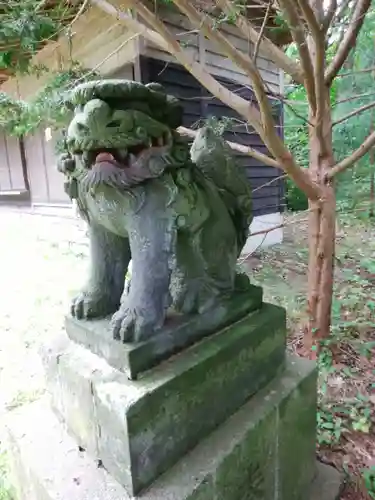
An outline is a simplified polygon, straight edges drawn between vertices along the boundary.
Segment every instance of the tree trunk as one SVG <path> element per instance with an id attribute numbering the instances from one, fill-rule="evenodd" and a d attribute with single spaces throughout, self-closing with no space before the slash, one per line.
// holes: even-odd
<path id="1" fill-rule="evenodd" d="M 322 118 L 322 135 L 317 137 L 316 116 L 310 116 L 311 125 L 309 134 L 310 154 L 309 171 L 312 178 L 322 188 L 323 194 L 322 199 L 317 202 L 310 202 L 309 225 L 309 253 L 308 276 L 308 312 L 309 316 L 308 329 L 305 339 L 305 346 L 309 353 L 311 358 L 315 358 L 320 345 L 320 340 L 328 337 L 330 333 L 334 267 L 335 241 L 336 226 L 335 221 L 336 204 L 333 183 L 326 180 L 326 175 L 334 163 L 332 144 L 332 128 L 331 109 L 329 101 L 329 91 L 327 88 L 326 104 Z"/>
<path id="2" fill-rule="evenodd" d="M 375 157 L 374 146 L 370 151 L 370 202 L 369 217 L 372 218 L 374 217 L 375 194 Z M 375 130 L 374 129 L 374 113 L 372 113 L 372 120 L 371 131 Z"/>

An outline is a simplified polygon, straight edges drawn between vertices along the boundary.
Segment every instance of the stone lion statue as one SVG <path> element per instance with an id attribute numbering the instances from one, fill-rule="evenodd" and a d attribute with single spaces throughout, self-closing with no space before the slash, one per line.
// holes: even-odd
<path id="1" fill-rule="evenodd" d="M 71 314 L 80 320 L 112 315 L 111 326 L 114 338 L 127 342 L 143 341 L 163 329 L 169 307 L 185 315 L 201 313 L 217 306 L 221 300 L 234 292 L 240 278 L 236 274 L 236 261 L 246 241 L 251 220 L 251 190 L 245 175 L 237 165 L 229 147 L 208 127 L 200 129 L 191 147 L 176 130 L 182 123 L 182 107 L 177 99 L 166 94 L 160 85 L 121 80 L 102 80 L 78 85 L 69 95 L 67 101 L 74 114 L 65 135 L 66 151 L 59 157 L 58 169 L 66 175 L 65 187 L 71 198 L 75 199 L 81 215 L 88 224 L 91 253 L 91 271 L 86 285 L 72 303 Z M 130 259 L 132 264 L 130 289 L 124 292 L 124 283 Z"/>

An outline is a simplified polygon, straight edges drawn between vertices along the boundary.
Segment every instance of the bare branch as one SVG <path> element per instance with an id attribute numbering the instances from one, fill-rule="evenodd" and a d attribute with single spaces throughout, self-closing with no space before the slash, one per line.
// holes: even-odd
<path id="1" fill-rule="evenodd" d="M 271 6 L 272 0 L 270 0 L 265 14 L 261 29 L 259 33 L 259 36 L 254 48 L 254 51 L 253 58 L 255 64 L 259 51 L 260 43 L 264 35 L 264 33 L 268 20 L 271 8 Z"/>
<path id="2" fill-rule="evenodd" d="M 350 76 L 360 74 L 371 72 L 375 72 L 375 66 L 373 66 L 371 67 L 362 69 L 339 74 L 338 73 L 337 78 Z"/>
<path id="3" fill-rule="evenodd" d="M 355 100 L 366 97 L 369 97 L 375 95 L 375 91 L 371 92 L 370 92 L 347 97 L 337 101 L 336 102 L 334 105 L 336 106 L 343 103 Z"/>
<path id="4" fill-rule="evenodd" d="M 284 227 L 285 225 L 284 223 L 276 226 L 273 226 L 269 228 L 262 230 L 257 231 L 249 234 L 249 238 L 250 237 L 262 235 L 266 235 L 270 232 Z"/>
<path id="5" fill-rule="evenodd" d="M 84 0 L 82 4 L 74 18 L 71 22 L 70 25 L 72 26 L 78 19 L 83 13 L 86 9 L 89 3 L 89 0 Z"/>
<path id="6" fill-rule="evenodd" d="M 278 168 L 280 168 L 280 164 L 274 159 L 250 147 L 239 144 L 234 142 L 226 141 L 229 146 L 234 150 L 246 155 L 250 156 L 265 164 L 266 165 Z M 197 131 L 183 127 L 179 127 L 177 131 L 182 135 L 193 138 L 197 135 Z"/>
<path id="7" fill-rule="evenodd" d="M 332 127 L 347 120 L 348 119 L 369 109 L 375 107 L 375 101 L 368 104 L 362 106 L 349 113 L 338 119 L 332 123 Z"/>
<path id="8" fill-rule="evenodd" d="M 310 4 L 308 0 L 297 0 L 305 20 L 311 32 L 311 36 L 308 41 L 309 43 L 309 50 L 312 60 L 314 75 L 314 83 L 316 99 L 316 113 L 315 120 L 316 134 L 318 138 L 323 155 L 326 154 L 326 142 L 323 136 L 323 117 L 326 105 L 326 88 L 324 80 L 325 60 L 325 35 L 323 29 L 317 19 L 323 19 L 324 13 L 322 0 L 315 0 Z"/>
<path id="9" fill-rule="evenodd" d="M 270 40 L 265 36 L 263 36 L 259 44 L 259 50 L 271 60 L 286 73 L 290 75 L 293 79 L 295 81 L 299 83 L 303 83 L 303 76 L 300 64 L 289 57 Z M 245 37 L 253 43 L 256 44 L 259 38 L 259 32 L 251 22 L 243 16 L 236 12 L 235 15 L 235 21 L 238 28 Z M 217 3 L 224 12 L 228 14 L 233 14 L 234 5 L 230 0 L 217 0 Z"/>
<path id="10" fill-rule="evenodd" d="M 322 31 L 317 18 L 312 8 L 308 2 L 308 0 L 297 0 L 303 15 L 311 31 L 312 35 L 315 39 L 319 39 L 321 35 Z"/>
<path id="11" fill-rule="evenodd" d="M 351 155 L 335 165 L 327 174 L 327 179 L 332 179 L 333 177 L 349 168 L 355 163 L 363 157 L 371 148 L 375 146 L 375 131 L 369 135 L 360 147 L 351 154 Z"/>
<path id="12" fill-rule="evenodd" d="M 254 92 L 258 102 L 261 112 L 261 119 L 263 126 L 264 132 L 260 134 L 265 143 L 275 134 L 275 123 L 272 114 L 272 108 L 266 92 L 263 80 L 255 63 L 247 54 L 240 51 L 232 45 L 224 34 L 220 30 L 216 29 L 210 17 L 199 12 L 192 4 L 189 0 L 173 0 L 174 4 L 189 18 L 193 25 L 200 29 L 207 37 L 214 41 L 227 57 L 245 71 L 251 80 Z"/>
<path id="13" fill-rule="evenodd" d="M 252 81 L 253 87 L 261 112 L 261 119 L 263 127 L 263 132 L 258 132 L 269 150 L 280 163 L 280 167 L 286 170 L 292 176 L 296 183 L 303 182 L 306 189 L 306 181 L 310 184 L 311 181 L 309 175 L 296 164 L 295 160 L 277 133 L 272 113 L 271 105 L 265 90 L 264 83 L 257 67 L 248 55 L 237 50 L 227 39 L 221 32 L 213 27 L 212 22 L 208 16 L 204 16 L 187 0 L 173 0 L 174 2 L 184 14 L 188 16 L 192 23 L 200 28 L 206 36 L 215 41 L 228 57 L 239 66 L 248 74 Z M 311 194 L 315 191 L 315 186 L 310 186 Z M 137 11 L 142 15 L 141 10 Z"/>
<path id="14" fill-rule="evenodd" d="M 337 75 L 348 56 L 350 51 L 355 44 L 356 40 L 364 21 L 365 15 L 371 6 L 372 0 L 357 0 L 356 6 L 355 6 L 348 29 L 345 34 L 336 54 L 327 69 L 325 75 L 325 81 L 327 85 L 331 85 L 333 80 Z"/>
<path id="15" fill-rule="evenodd" d="M 280 4 L 283 8 L 285 14 L 288 20 L 288 23 L 294 40 L 298 48 L 301 63 L 304 75 L 304 84 L 311 109 L 315 112 L 316 108 L 316 100 L 314 80 L 314 71 L 310 53 L 308 47 L 306 37 L 305 37 L 303 24 L 301 20 L 294 0 L 280 0 Z"/>
<path id="16" fill-rule="evenodd" d="M 252 193 L 254 193 L 260 190 L 273 184 L 278 181 L 286 178 L 287 176 L 287 174 L 283 174 L 283 175 L 273 178 L 272 180 L 268 182 L 263 184 L 252 190 Z"/>

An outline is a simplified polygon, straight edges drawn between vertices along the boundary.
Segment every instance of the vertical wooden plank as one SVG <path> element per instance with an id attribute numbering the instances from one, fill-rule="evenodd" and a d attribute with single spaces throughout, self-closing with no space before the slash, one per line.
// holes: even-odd
<path id="1" fill-rule="evenodd" d="M 48 200 L 48 194 L 43 158 L 43 152 L 41 146 L 40 132 L 34 133 L 36 134 L 26 136 L 24 141 L 26 161 L 27 161 L 31 195 L 31 199 L 33 203 L 46 203 Z"/>
<path id="2" fill-rule="evenodd" d="M 25 189 L 25 185 L 22 166 L 22 161 L 20 149 L 20 143 L 18 138 L 7 136 L 6 139 L 9 163 L 9 170 L 10 182 L 12 190 L 19 190 L 21 191 Z"/>
<path id="3" fill-rule="evenodd" d="M 5 134 L 3 131 L 0 135 L 0 191 L 9 191 L 12 189 L 10 173 L 9 168 L 9 159 L 7 143 Z"/>
<path id="4" fill-rule="evenodd" d="M 56 204 L 68 204 L 71 202 L 64 190 L 64 177 L 57 169 L 55 149 L 55 146 L 57 138 L 57 133 L 52 133 L 52 139 L 47 141 L 44 133 L 41 133 L 41 146 L 43 150 L 43 157 L 48 193 L 48 202 Z"/>

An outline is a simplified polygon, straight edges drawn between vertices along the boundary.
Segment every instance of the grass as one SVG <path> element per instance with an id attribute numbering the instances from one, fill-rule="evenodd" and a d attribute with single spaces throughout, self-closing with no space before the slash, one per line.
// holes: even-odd
<path id="1" fill-rule="evenodd" d="M 71 294 L 82 284 L 87 269 L 87 243 L 83 227 L 75 220 L 0 211 L 0 231 L 2 235 L 0 269 L 0 291 L 2 313 L 0 317 L 0 420 L 4 413 L 41 395 L 44 390 L 43 372 L 38 353 L 40 346 L 49 338 L 63 329 L 63 319 L 68 307 Z M 357 221 L 343 220 L 340 224 L 340 232 L 337 242 L 336 280 L 331 343 L 335 343 L 334 356 L 325 348 L 320 359 L 320 374 L 318 424 L 318 452 L 321 459 L 347 471 L 354 480 L 342 499 L 361 500 L 367 498 L 362 479 L 366 479 L 368 485 L 372 484 L 371 472 L 375 455 L 374 421 L 375 409 L 375 305 L 375 239 L 370 237 L 375 228 Z M 289 349 L 300 354 L 305 316 L 307 255 L 304 222 L 287 226 L 283 244 L 255 253 L 242 264 L 250 271 L 252 281 L 264 286 L 266 300 L 285 306 L 288 312 Z M 6 460 L 0 441 L 0 500 L 12 500 L 7 477 Z"/>

